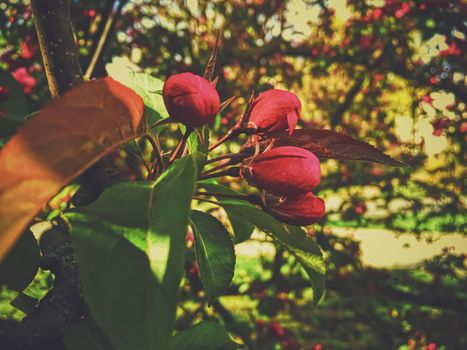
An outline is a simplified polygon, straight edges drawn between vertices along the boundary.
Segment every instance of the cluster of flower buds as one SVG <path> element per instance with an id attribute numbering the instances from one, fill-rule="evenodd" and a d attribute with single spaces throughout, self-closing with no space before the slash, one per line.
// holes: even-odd
<path id="1" fill-rule="evenodd" d="M 285 146 L 266 150 L 243 161 L 239 174 L 252 185 L 260 189 L 265 196 L 270 195 L 278 198 L 274 205 L 269 205 L 264 201 L 264 209 L 283 222 L 296 225 L 308 225 L 316 222 L 324 216 L 325 210 L 324 200 L 314 196 L 312 192 L 320 182 L 320 161 L 311 151 L 297 147 Z M 182 73 L 171 76 L 166 82 L 163 89 L 163 99 L 171 118 L 189 127 L 197 127 L 210 123 L 219 111 L 220 107 L 219 96 L 214 86 L 207 80 L 202 77 L 189 73 Z M 291 92 L 277 89 L 272 89 L 262 93 L 251 102 L 247 123 L 249 133 L 264 140 L 273 132 L 288 131 L 292 135 L 300 117 L 301 105 L 299 98 Z"/>

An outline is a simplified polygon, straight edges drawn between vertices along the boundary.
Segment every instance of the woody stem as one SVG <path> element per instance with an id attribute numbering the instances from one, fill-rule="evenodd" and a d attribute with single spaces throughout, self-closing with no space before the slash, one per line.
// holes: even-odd
<path id="1" fill-rule="evenodd" d="M 237 153 L 227 153 L 229 154 L 225 154 L 215 157 L 211 158 L 207 160 L 206 164 L 210 164 L 220 160 L 226 159 L 233 158 L 240 155 Z"/>
<path id="2" fill-rule="evenodd" d="M 226 170 L 215 173 L 201 175 L 198 179 L 198 180 L 202 180 L 212 178 L 224 176 L 229 176 L 238 177 L 240 174 L 240 168 L 238 167 L 231 167 L 233 168 L 226 169 Z"/>
<path id="3" fill-rule="evenodd" d="M 248 195 L 236 194 L 216 193 L 200 191 L 194 192 L 196 193 L 194 194 L 198 196 L 201 195 L 207 196 L 220 197 L 234 199 L 239 199 L 247 201 L 253 204 L 260 204 L 260 200 L 257 195 Z"/>
<path id="4" fill-rule="evenodd" d="M 154 179 L 156 174 L 158 170 L 163 170 L 164 166 L 163 160 L 161 154 L 161 150 L 158 143 L 154 138 L 153 136 L 149 134 L 145 134 L 144 137 L 150 142 L 152 147 L 155 154 L 155 159 L 152 166 L 150 173 L 148 175 L 148 179 Z"/>
<path id="5" fill-rule="evenodd" d="M 203 176 L 214 172 L 226 167 L 227 166 L 229 166 L 231 164 L 230 161 L 226 161 L 228 162 L 224 162 L 206 171 L 202 174 Z"/>
<path id="6" fill-rule="evenodd" d="M 168 164 L 169 165 L 176 159 L 177 159 L 181 151 L 184 150 L 186 144 L 189 136 L 193 130 L 193 128 L 189 127 L 187 127 L 182 139 L 178 145 L 176 149 L 170 158 Z"/>
<path id="7" fill-rule="evenodd" d="M 230 129 L 226 135 L 225 135 L 214 144 L 209 147 L 208 151 L 212 151 L 213 150 L 219 146 L 232 138 L 232 131 L 235 129 Z"/>
<path id="8" fill-rule="evenodd" d="M 231 140 L 238 136 L 242 133 L 246 131 L 246 128 L 241 125 L 238 123 L 230 129 L 226 134 L 213 145 L 209 147 L 208 151 L 211 151 L 227 141 Z"/>

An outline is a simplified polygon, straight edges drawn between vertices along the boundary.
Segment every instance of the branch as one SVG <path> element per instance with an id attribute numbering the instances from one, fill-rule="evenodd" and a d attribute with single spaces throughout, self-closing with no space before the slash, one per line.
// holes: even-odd
<path id="1" fill-rule="evenodd" d="M 50 92 L 53 98 L 57 97 L 62 94 L 71 87 L 83 82 L 83 74 L 80 66 L 71 23 L 68 0 L 31 0 L 31 7 L 34 19 L 38 39 L 48 82 Z"/>
<path id="2" fill-rule="evenodd" d="M 12 346 L 6 348 L 31 350 L 48 348 L 53 349 L 60 348 L 60 340 L 72 324 L 87 314 L 81 289 L 76 259 L 69 235 L 56 227 L 43 234 L 40 243 L 44 268 L 49 269 L 55 276 L 53 287 L 41 301 L 37 307 L 19 323 L 11 326 L 8 332 L 4 329 L 0 331 L 0 343 Z"/>
<path id="3" fill-rule="evenodd" d="M 344 113 L 351 107 L 354 100 L 356 96 L 360 91 L 364 81 L 365 81 L 365 76 L 363 75 L 356 79 L 354 84 L 349 90 L 346 95 L 344 102 L 338 105 L 335 111 L 330 114 L 330 119 L 331 129 L 335 129 L 340 122 Z"/>
<path id="4" fill-rule="evenodd" d="M 114 2 L 113 3 L 109 13 L 107 13 L 106 19 L 101 19 L 105 24 L 98 29 L 101 30 L 96 38 L 95 42 L 93 42 L 93 48 L 91 52 L 93 52 L 90 62 L 86 70 L 85 78 L 89 79 L 92 75 L 95 67 L 98 61 L 105 46 L 107 38 L 112 31 L 119 16 L 123 8 L 128 1 L 126 0 L 122 0 L 118 2 L 118 6 L 114 12 L 113 8 Z"/>

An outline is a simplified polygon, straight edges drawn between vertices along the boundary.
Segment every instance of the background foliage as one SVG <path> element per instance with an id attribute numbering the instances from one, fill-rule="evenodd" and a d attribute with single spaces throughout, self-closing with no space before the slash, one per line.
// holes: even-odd
<path id="1" fill-rule="evenodd" d="M 327 267 L 327 296 L 318 306 L 311 306 L 309 288 L 295 259 L 262 235 L 256 233 L 253 238 L 264 243 L 270 253 L 238 258 L 233 282 L 226 295 L 209 306 L 200 281 L 192 248 L 185 269 L 182 296 L 185 301 L 177 312 L 176 328 L 181 330 L 201 319 L 220 320 L 237 340 L 257 349 L 460 349 L 467 346 L 467 338 L 462 326 L 466 324 L 466 301 L 465 257 L 449 247 L 435 257 L 411 267 L 385 269 L 372 268 L 362 264 L 359 244 L 350 237 L 335 234 L 336 227 L 385 228 L 403 235 L 416 235 L 418 239 L 433 240 L 441 234 L 466 231 L 465 201 L 466 89 L 465 79 L 466 7 L 462 1 L 278 1 L 242 0 L 220 1 L 113 1 L 73 1 L 71 10 L 82 66 L 87 67 L 108 19 L 113 13 L 113 22 L 102 53 L 93 72 L 94 77 L 105 76 L 108 71 L 123 72 L 128 65 L 163 79 L 174 73 L 185 71 L 201 73 L 215 42 L 215 30 L 222 31 L 215 74 L 219 75 L 218 89 L 222 100 L 237 96 L 230 108 L 217 117 L 213 133 L 219 135 L 236 121 L 252 88 L 257 92 L 273 87 L 291 89 L 300 96 L 303 106 L 301 125 L 337 130 L 374 145 L 411 166 L 402 169 L 357 162 L 323 161 L 323 180 L 319 188 L 328 205 L 326 222 L 308 229 L 324 250 Z M 16 117 L 0 120 L 2 144 L 23 116 L 41 108 L 49 99 L 30 12 L 25 2 L 0 3 L 0 49 L 1 61 L 0 84 L 10 90 L 10 97 L 0 104 L 0 110 Z M 1 318 L 21 318 L 22 314 L 8 305 L 16 293 L 2 286 Z M 113 154 L 113 160 L 125 170 L 127 178 L 137 177 L 126 152 Z M 47 287 L 47 278 L 37 278 L 28 288 L 30 297 Z M 219 151 L 238 152 L 240 144 L 230 143 Z M 173 147 L 176 129 L 162 141 Z M 206 206 L 222 219 L 224 212 Z M 231 188 L 242 189 L 242 183 L 230 183 Z"/>

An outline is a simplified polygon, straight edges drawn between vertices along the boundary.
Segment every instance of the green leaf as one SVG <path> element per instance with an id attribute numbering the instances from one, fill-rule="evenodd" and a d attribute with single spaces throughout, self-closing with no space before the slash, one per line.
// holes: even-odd
<path id="1" fill-rule="evenodd" d="M 304 268 L 308 275 L 312 285 L 314 302 L 318 303 L 324 294 L 325 290 L 325 277 L 326 269 L 322 253 L 320 247 L 313 239 L 309 237 L 303 229 L 299 227 L 290 225 L 286 225 L 288 234 L 284 235 L 281 234 L 276 236 L 283 245 L 294 255 Z"/>
<path id="2" fill-rule="evenodd" d="M 34 278 L 38 270 L 40 262 L 40 255 L 37 241 L 31 231 L 27 230 L 20 237 L 16 244 L 0 264 L 0 282 L 19 292 L 24 290 Z"/>
<path id="3" fill-rule="evenodd" d="M 249 221 L 240 216 L 233 211 L 224 208 L 229 218 L 231 224 L 235 239 L 235 244 L 241 243 L 249 239 L 254 229 L 254 225 Z M 202 181 L 198 184 L 208 191 L 213 193 L 232 194 L 238 195 L 239 193 L 225 186 L 218 184 L 206 181 Z M 222 200 L 222 197 L 216 197 L 220 200 Z"/>
<path id="4" fill-rule="evenodd" d="M 67 215 L 72 226 L 72 237 L 76 247 L 85 298 L 97 323 L 105 332 L 117 349 L 166 349 L 170 340 L 176 309 L 179 287 L 183 272 L 186 241 L 185 237 L 196 174 L 194 162 L 190 155 L 174 162 L 159 178 L 155 183 L 147 182 L 131 182 L 120 183 L 109 188 L 92 205 L 81 208 Z"/>
<path id="5" fill-rule="evenodd" d="M 196 129 L 189 135 L 187 142 L 190 152 L 193 156 L 198 170 L 198 176 L 203 172 L 204 167 L 207 160 L 207 156 L 209 145 L 209 129 L 206 125 Z M 186 132 L 186 127 L 180 123 L 180 128 L 183 134 Z"/>
<path id="6" fill-rule="evenodd" d="M 171 350 L 225 350 L 246 349 L 243 345 L 237 343 L 232 340 L 226 330 L 216 322 L 212 321 L 204 321 L 178 334 L 173 338 Z"/>
<path id="7" fill-rule="evenodd" d="M 187 142 L 191 153 L 196 152 L 207 154 L 208 152 L 210 136 L 209 133 L 209 129 L 207 126 L 203 126 L 203 127 L 195 129 L 194 132 L 192 132 L 188 138 Z"/>
<path id="8" fill-rule="evenodd" d="M 74 325 L 68 329 L 62 340 L 68 350 L 104 350 L 99 343 L 85 328 L 80 325 Z"/>
<path id="9" fill-rule="evenodd" d="M 62 340 L 68 350 L 114 350 L 116 349 L 105 336 L 91 317 L 87 317 L 80 320 L 67 328 L 63 337 Z"/>
<path id="10" fill-rule="evenodd" d="M 221 222 L 211 215 L 200 211 L 193 211 L 191 216 L 192 224 L 195 240 L 195 250 L 196 256 L 200 270 L 201 278 L 208 297 L 209 302 L 212 303 L 215 298 L 221 295 L 226 291 L 230 284 L 234 274 L 235 262 L 235 253 L 232 241 L 229 234 Z"/>
<path id="11" fill-rule="evenodd" d="M 254 229 L 254 225 L 250 222 L 246 220 L 232 211 L 226 210 L 228 216 L 235 236 L 235 244 L 241 243 L 249 239 L 250 239 L 252 233 Z"/>
<path id="12" fill-rule="evenodd" d="M 8 89 L 10 96 L 4 101 L 0 103 L 0 111 L 6 112 L 6 117 L 11 120 L 21 123 L 25 121 L 25 118 L 29 113 L 28 103 L 22 87 L 10 73 L 0 69 L 0 85 Z M 0 120 L 3 119 L 1 116 Z"/>
<path id="13" fill-rule="evenodd" d="M 287 225 L 283 225 L 270 215 L 250 204 L 237 201 L 223 200 L 218 203 L 225 209 L 234 212 L 239 216 L 247 220 L 282 244 L 300 263 L 304 268 L 308 275 L 313 289 L 313 302 L 317 304 L 324 294 L 325 270 L 325 266 L 321 251 L 319 247 L 313 239 L 307 236 L 305 232 L 299 227 Z"/>
<path id="14" fill-rule="evenodd" d="M 159 119 L 167 118 L 169 116 L 162 98 L 162 92 L 164 81 L 149 74 L 135 71 L 132 67 L 126 66 L 119 66 L 110 64 L 105 67 L 111 77 L 135 91 L 143 100 L 146 108 L 147 120 L 148 125 L 151 125 Z"/>

